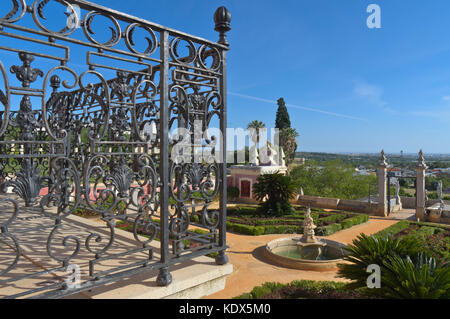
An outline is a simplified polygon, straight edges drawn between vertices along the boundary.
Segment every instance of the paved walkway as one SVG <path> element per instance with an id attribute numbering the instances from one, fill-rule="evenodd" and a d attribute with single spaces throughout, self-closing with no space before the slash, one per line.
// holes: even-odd
<path id="1" fill-rule="evenodd" d="M 388 218 L 390 219 L 399 220 L 416 220 L 416 213 L 415 209 L 404 209 L 400 211 L 399 212 L 391 213 Z"/>
<path id="2" fill-rule="evenodd" d="M 284 268 L 266 261 L 263 257 L 263 250 L 265 245 L 270 241 L 279 238 L 293 236 L 291 235 L 267 235 L 254 237 L 228 233 L 227 242 L 230 247 L 227 252 L 230 262 L 234 268 L 233 274 L 228 277 L 225 289 L 205 298 L 212 299 L 228 299 L 250 291 L 256 286 L 260 285 L 266 282 L 273 282 L 288 283 L 293 281 L 302 279 L 324 281 L 344 281 L 344 279 L 336 278 L 336 271 L 326 272 L 322 272 L 306 271 Z M 392 220 L 372 218 L 367 222 L 339 232 L 326 238 L 348 244 L 360 234 L 363 233 L 370 235 L 388 227 L 398 222 L 397 220 Z"/>

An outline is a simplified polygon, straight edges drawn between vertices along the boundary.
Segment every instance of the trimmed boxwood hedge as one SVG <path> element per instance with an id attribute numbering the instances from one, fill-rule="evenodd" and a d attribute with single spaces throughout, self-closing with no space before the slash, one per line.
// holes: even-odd
<path id="1" fill-rule="evenodd" d="M 356 216 L 343 220 L 340 224 L 342 225 L 342 229 L 346 229 L 366 222 L 369 220 L 369 216 L 367 215 L 356 215 Z"/>
<path id="2" fill-rule="evenodd" d="M 316 230 L 316 235 L 321 236 L 328 236 L 333 234 L 341 230 L 342 230 L 342 225 L 337 223 L 329 225 L 318 227 Z"/>
<path id="3" fill-rule="evenodd" d="M 229 222 L 226 223 L 227 227 L 227 231 L 230 231 L 242 234 L 247 235 L 255 236 L 264 235 L 265 231 L 265 227 L 261 226 L 251 226 L 242 224 L 238 224 Z"/>
<path id="4" fill-rule="evenodd" d="M 256 213 L 256 207 L 245 206 L 229 209 L 227 220 L 227 227 L 228 231 L 235 232 L 240 234 L 256 236 L 271 234 L 303 234 L 302 222 L 304 217 L 301 212 L 297 211 L 297 213 L 282 217 L 269 218 L 260 215 Z M 319 236 L 328 236 L 336 232 L 368 221 L 369 217 L 368 215 L 340 212 L 327 212 L 315 210 L 311 215 L 317 225 L 316 234 Z"/>

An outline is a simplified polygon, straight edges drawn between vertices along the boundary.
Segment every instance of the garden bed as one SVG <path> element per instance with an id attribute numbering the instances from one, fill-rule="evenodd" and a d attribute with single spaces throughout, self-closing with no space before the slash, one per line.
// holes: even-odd
<path id="1" fill-rule="evenodd" d="M 424 252 L 430 256 L 435 258 L 439 261 L 448 262 L 450 261 L 450 226 L 438 224 L 406 221 L 400 221 L 400 222 L 387 228 L 375 235 L 381 237 L 391 236 L 394 238 L 399 238 L 411 242 L 415 248 L 417 253 Z"/>
<path id="2" fill-rule="evenodd" d="M 238 206 L 227 210 L 227 230 L 241 234 L 254 236 L 270 234 L 301 234 L 303 231 L 302 223 L 305 215 L 305 207 L 299 206 L 295 206 L 295 213 L 283 216 L 269 216 L 258 214 L 256 206 Z M 363 214 L 359 214 L 337 211 L 328 212 L 320 209 L 312 209 L 311 215 L 317 227 L 316 231 L 316 235 L 321 236 L 328 236 L 336 232 L 369 221 L 369 216 Z"/>
<path id="3" fill-rule="evenodd" d="M 232 299 L 367 299 L 368 297 L 360 290 L 349 289 L 345 283 L 324 281 L 316 281 L 302 280 L 300 281 L 294 281 L 290 284 L 270 283 L 266 283 L 261 286 L 257 286 L 249 293 L 244 294 Z"/>

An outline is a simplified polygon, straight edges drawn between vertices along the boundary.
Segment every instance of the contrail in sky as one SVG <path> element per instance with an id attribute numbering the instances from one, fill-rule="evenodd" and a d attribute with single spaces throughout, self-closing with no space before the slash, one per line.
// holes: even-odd
<path id="1" fill-rule="evenodd" d="M 355 117 L 348 115 L 320 110 L 318 109 L 305 107 L 291 104 L 286 104 L 287 107 L 313 112 L 344 118 L 356 120 L 360 121 L 369 122 L 368 120 L 363 118 Z M 244 98 L 262 102 L 274 105 L 275 104 L 277 104 L 277 101 L 270 100 L 257 97 L 250 96 L 238 93 L 230 92 L 227 93 L 231 95 Z"/>

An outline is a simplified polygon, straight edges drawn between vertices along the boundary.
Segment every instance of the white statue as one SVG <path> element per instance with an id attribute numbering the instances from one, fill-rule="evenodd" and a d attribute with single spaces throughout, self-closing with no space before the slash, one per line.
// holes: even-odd
<path id="1" fill-rule="evenodd" d="M 304 192 L 302 187 L 300 187 L 300 188 L 297 195 L 296 200 L 298 201 L 303 195 L 304 197 Z"/>
<path id="2" fill-rule="evenodd" d="M 401 205 L 402 203 L 401 204 L 400 189 L 400 184 L 398 179 L 396 179 L 395 182 L 395 189 L 396 203 L 397 205 Z"/>
<path id="3" fill-rule="evenodd" d="M 254 145 L 250 148 L 249 153 L 249 158 L 250 164 L 257 166 L 260 164 L 259 159 L 258 149 L 257 149 L 256 145 Z"/>
<path id="4" fill-rule="evenodd" d="M 280 166 L 286 167 L 284 166 L 286 166 L 285 157 L 286 157 L 284 151 L 281 147 L 280 145 L 279 149 L 281 149 L 281 157 L 278 161 L 279 164 L 280 162 Z"/>
<path id="5" fill-rule="evenodd" d="M 441 180 L 438 183 L 437 187 L 437 191 L 438 199 L 440 206 L 442 207 L 444 206 L 443 197 L 443 184 Z"/>
<path id="6" fill-rule="evenodd" d="M 314 221 L 311 215 L 311 210 L 308 206 L 303 223 L 304 230 L 303 235 L 301 242 L 306 243 L 317 243 L 317 239 L 315 237 L 315 230 L 317 227 L 314 223 Z"/>

